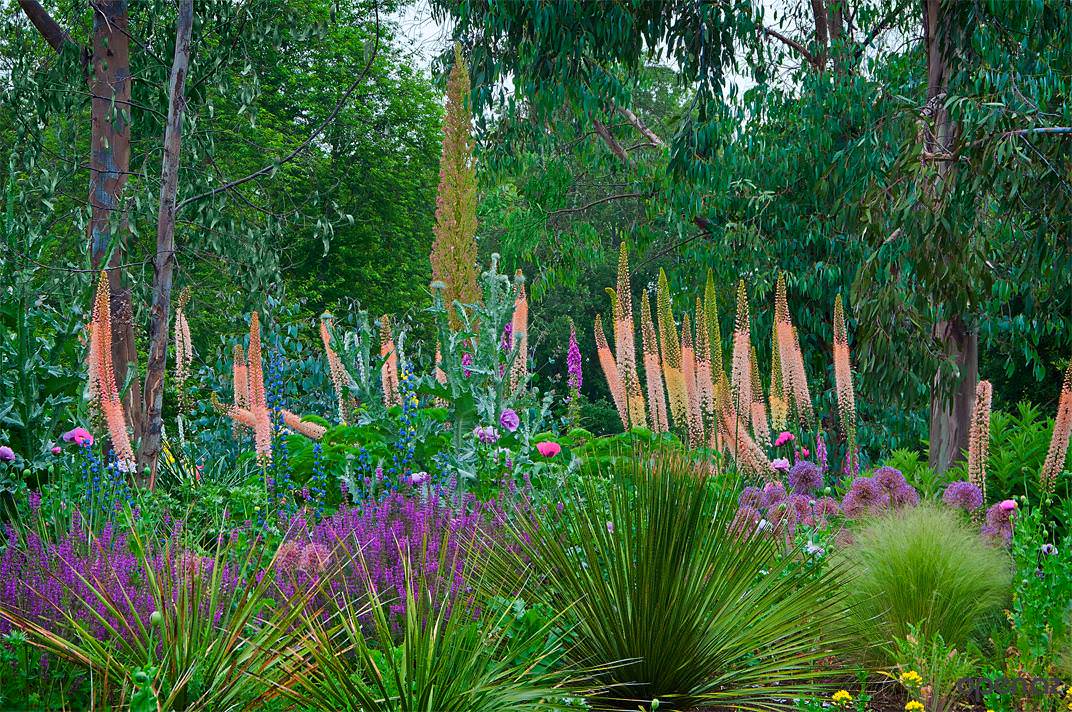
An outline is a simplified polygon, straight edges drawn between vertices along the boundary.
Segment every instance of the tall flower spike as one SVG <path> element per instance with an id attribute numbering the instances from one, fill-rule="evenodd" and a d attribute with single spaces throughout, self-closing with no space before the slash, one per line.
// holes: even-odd
<path id="1" fill-rule="evenodd" d="M 977 383 L 976 398 L 972 413 L 969 434 L 968 469 L 968 480 L 981 490 L 985 505 L 986 499 L 986 474 L 989 449 L 990 419 L 992 403 L 992 387 L 990 381 L 982 380 Z"/>
<path id="2" fill-rule="evenodd" d="M 684 377 L 682 373 L 682 359 L 678 332 L 673 315 L 667 278 L 664 270 L 660 269 L 656 296 L 657 324 L 660 344 L 663 371 L 669 404 L 669 412 L 674 425 L 679 428 L 687 427 L 687 412 L 688 408 Z"/>
<path id="3" fill-rule="evenodd" d="M 575 323 L 570 319 L 570 333 L 566 356 L 568 394 L 567 419 L 570 427 L 578 427 L 580 420 L 580 390 L 583 382 L 582 365 L 582 359 L 576 335 Z"/>
<path id="4" fill-rule="evenodd" d="M 176 357 L 175 381 L 178 394 L 178 407 L 179 413 L 184 413 L 187 407 L 185 384 L 189 377 L 194 354 L 189 325 L 185 313 L 185 308 L 189 300 L 190 294 L 188 286 L 181 293 L 177 302 L 174 329 L 174 338 Z"/>
<path id="5" fill-rule="evenodd" d="M 614 320 L 615 356 L 620 378 L 625 388 L 630 422 L 633 426 L 646 426 L 646 419 L 644 399 L 637 372 L 635 342 L 635 325 L 632 308 L 632 298 L 627 249 L 624 240 L 620 245 L 616 287 L 612 296 Z"/>
<path id="6" fill-rule="evenodd" d="M 724 373 L 725 369 L 722 346 L 722 339 L 713 274 L 712 270 L 708 269 L 704 293 L 704 309 L 711 355 L 712 371 L 717 379 L 719 373 Z"/>
<path id="7" fill-rule="evenodd" d="M 754 346 L 751 350 L 751 376 L 753 401 L 751 405 L 751 421 L 756 442 L 761 448 L 769 449 L 772 444 L 763 395 L 762 385 L 756 351 Z"/>
<path id="8" fill-rule="evenodd" d="M 240 344 L 236 344 L 234 348 L 233 357 L 233 404 L 239 407 L 249 409 L 249 387 L 248 370 L 246 362 L 246 357 Z"/>
<path id="9" fill-rule="evenodd" d="M 433 280 L 444 283 L 443 299 L 452 329 L 460 329 L 462 324 L 454 306 L 455 300 L 465 305 L 481 302 L 481 293 L 477 278 L 477 248 L 475 238 L 477 226 L 477 179 L 471 132 L 470 79 L 460 46 L 456 45 L 453 65 L 448 82 L 438 189 L 436 201 L 434 236 L 431 255 Z"/>
<path id="10" fill-rule="evenodd" d="M 641 327 L 644 371 L 646 380 L 649 419 L 655 432 L 667 432 L 669 428 L 656 334 L 651 312 L 649 295 L 644 291 L 641 298 Z"/>
<path id="11" fill-rule="evenodd" d="M 814 415 L 802 356 L 796 332 L 792 324 L 787 302 L 785 277 L 783 272 L 778 277 L 776 291 L 775 318 L 780 363 L 783 385 L 791 397 L 792 404 L 795 408 L 798 420 L 804 429 L 809 429 L 814 421 Z"/>
<path id="12" fill-rule="evenodd" d="M 753 400 L 752 393 L 750 319 L 747 297 L 744 281 L 740 279 L 737 291 L 737 309 L 733 339 L 733 358 L 731 368 L 731 381 L 732 395 L 735 409 L 742 418 L 745 429 L 750 429 L 751 404 Z"/>
<path id="13" fill-rule="evenodd" d="M 527 298 L 522 271 L 518 270 L 516 274 L 518 284 L 512 321 L 512 330 L 513 338 L 519 342 L 518 351 L 511 372 L 511 390 L 515 390 L 527 377 L 528 328 L 528 305 Z"/>
<path id="14" fill-rule="evenodd" d="M 833 332 L 833 348 L 834 372 L 840 421 L 847 444 L 847 451 L 851 457 L 856 458 L 856 412 L 849 346 L 842 297 L 838 294 L 835 302 Z"/>
<path id="15" fill-rule="evenodd" d="M 606 378 L 611 395 L 620 416 L 624 429 L 629 430 L 629 417 L 625 391 L 618 374 L 618 368 L 604 332 L 601 315 L 597 314 L 595 320 L 594 331 L 595 343 L 600 364 Z"/>
<path id="16" fill-rule="evenodd" d="M 399 389 L 398 355 L 392 332 L 389 315 L 382 315 L 380 322 L 380 342 L 381 348 L 380 355 L 384 360 L 381 370 L 381 383 L 383 391 L 384 405 L 388 408 L 402 405 Z"/>
<path id="17" fill-rule="evenodd" d="M 348 376 L 341 359 L 331 344 L 333 323 L 329 314 L 325 313 L 321 318 L 320 325 L 320 335 L 328 362 L 330 375 L 337 399 L 339 423 L 346 425 L 347 421 L 346 403 Z"/>
<path id="18" fill-rule="evenodd" d="M 780 432 L 787 430 L 788 420 L 788 399 L 782 373 L 779 351 L 779 345 L 777 335 L 777 321 L 772 323 L 771 342 L 771 357 L 772 363 L 771 370 L 770 389 L 768 398 L 770 409 L 771 426 L 773 430 Z"/>
<path id="19" fill-rule="evenodd" d="M 710 351 L 709 335 L 704 304 L 703 300 L 696 298 L 696 380 L 702 420 L 704 431 L 710 436 L 716 425 L 716 406 L 714 392 L 713 372 Z"/>
<path id="20" fill-rule="evenodd" d="M 318 441 L 323 438 L 327 431 L 325 427 L 317 423 L 308 421 L 303 421 L 301 417 L 290 411 L 284 409 L 282 412 L 284 422 L 288 428 L 312 440 Z"/>
<path id="21" fill-rule="evenodd" d="M 1057 477 L 1063 469 L 1066 461 L 1070 435 L 1072 435 L 1072 360 L 1070 362 L 1064 377 L 1053 433 L 1045 461 L 1041 473 L 1041 484 L 1046 495 L 1054 493 Z"/>
<path id="22" fill-rule="evenodd" d="M 266 465 L 271 461 L 272 453 L 271 445 L 272 433 L 271 419 L 268 410 L 263 368 L 261 336 L 258 312 L 253 312 L 251 319 L 249 345 L 247 351 L 247 369 L 249 384 L 249 396 L 250 410 L 255 422 L 254 433 L 256 451 L 261 465 Z"/>
<path id="23" fill-rule="evenodd" d="M 97 382 L 89 388 L 99 398 L 100 410 L 108 429 L 111 442 L 120 469 L 126 472 L 135 471 L 135 459 L 127 430 L 125 414 L 116 383 L 111 353 L 112 341 L 110 306 L 110 289 L 106 273 L 102 269 L 95 298 L 90 343 L 92 354 L 90 361 L 90 377 Z"/>
<path id="24" fill-rule="evenodd" d="M 741 418 L 733 406 L 732 397 L 728 382 L 723 376 L 722 385 L 717 391 L 719 402 L 719 436 L 740 470 L 754 476 L 769 479 L 773 478 L 773 471 L 765 454 L 741 425 Z"/>
<path id="25" fill-rule="evenodd" d="M 696 376 L 696 360 L 693 344 L 692 329 L 687 311 L 683 317 L 681 333 L 681 349 L 682 371 L 686 394 L 688 434 L 689 443 L 691 447 L 701 447 L 704 442 L 702 411 Z"/>

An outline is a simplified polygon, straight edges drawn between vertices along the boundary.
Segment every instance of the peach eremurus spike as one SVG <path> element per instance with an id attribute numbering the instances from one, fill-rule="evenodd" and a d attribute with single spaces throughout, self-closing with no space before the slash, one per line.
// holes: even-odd
<path id="1" fill-rule="evenodd" d="M 737 294 L 737 309 L 733 339 L 733 351 L 731 369 L 731 388 L 734 408 L 741 417 L 746 430 L 750 429 L 751 405 L 753 400 L 752 393 L 751 355 L 750 318 L 744 281 L 740 280 L 738 285 Z"/>
<path id="2" fill-rule="evenodd" d="M 682 359 L 678 332 L 673 315 L 667 278 L 664 270 L 660 269 L 657 288 L 656 305 L 657 326 L 661 350 L 661 357 L 663 372 L 669 404 L 669 413 L 674 425 L 681 429 L 688 426 L 688 413 L 687 394 L 682 369 Z"/>
<path id="3" fill-rule="evenodd" d="M 112 337 L 110 303 L 110 290 L 106 272 L 101 271 L 94 303 L 90 336 L 90 354 L 87 359 L 90 383 L 89 392 L 98 399 L 100 410 L 106 425 L 119 468 L 127 473 L 136 470 L 135 458 L 127 429 L 124 409 L 118 392 L 112 360 Z"/>
<path id="4" fill-rule="evenodd" d="M 751 374 L 752 388 L 751 421 L 754 437 L 759 446 L 769 449 L 772 443 L 762 390 L 762 385 L 755 347 L 751 351 Z"/>
<path id="5" fill-rule="evenodd" d="M 972 412 L 969 433 L 968 468 L 968 480 L 979 488 L 983 495 L 984 504 L 986 500 L 986 474 L 989 449 L 989 441 L 990 421 L 992 402 L 992 387 L 990 382 L 982 379 L 977 385 L 975 401 Z"/>
<path id="6" fill-rule="evenodd" d="M 247 371 L 249 383 L 249 407 L 255 422 L 254 432 L 256 453 L 262 464 L 266 464 L 271 461 L 272 427 L 267 404 L 264 380 L 259 313 L 254 311 L 251 317 L 249 344 L 247 351 Z"/>
<path id="7" fill-rule="evenodd" d="M 777 334 L 777 321 L 772 323 L 771 342 L 771 354 L 772 364 L 771 369 L 770 388 L 768 398 L 770 409 L 770 419 L 771 427 L 774 431 L 781 432 L 787 430 L 788 420 L 788 406 L 789 400 L 785 383 L 782 375 Z"/>
<path id="8" fill-rule="evenodd" d="M 687 311 L 683 317 L 681 333 L 681 353 L 682 373 L 686 394 L 688 437 L 691 447 L 701 447 L 704 442 L 704 436 L 701 404 L 699 390 L 696 377 L 696 362 L 691 325 Z"/>
<path id="9" fill-rule="evenodd" d="M 595 319 L 594 334 L 599 362 L 606 378 L 611 395 L 617 409 L 624 428 L 628 431 L 629 425 L 628 407 L 624 387 L 619 376 L 618 368 L 605 335 L 602 323 L 601 315 L 597 314 Z"/>
<path id="10" fill-rule="evenodd" d="M 775 318 L 779 357 L 783 383 L 791 398 L 792 403 L 801 426 L 808 430 L 814 422 L 814 415 L 802 356 L 796 331 L 793 326 L 787 303 L 785 273 L 781 273 L 778 278 L 776 290 Z"/>
<path id="11" fill-rule="evenodd" d="M 511 330 L 512 338 L 519 344 L 517 354 L 511 370 L 511 390 L 516 389 L 527 377 L 528 333 L 528 307 L 527 296 L 521 270 L 517 270 L 516 276 L 518 284 L 514 311 L 511 324 Z"/>
<path id="12" fill-rule="evenodd" d="M 852 459 L 856 457 L 856 411 L 849 346 L 842 299 L 839 293 L 835 302 L 833 333 L 833 354 L 835 382 L 840 422 L 846 439 L 847 451 Z"/>
<path id="13" fill-rule="evenodd" d="M 716 417 L 716 407 L 714 394 L 713 367 L 711 359 L 710 333 L 707 327 L 707 321 L 704 301 L 697 297 L 696 304 L 696 346 L 695 350 L 696 362 L 696 371 L 695 375 L 703 429 L 709 439 L 713 433 Z"/>
<path id="14" fill-rule="evenodd" d="M 330 375 L 337 400 L 339 423 L 347 424 L 347 394 L 346 390 L 349 379 L 341 359 L 338 354 L 332 346 L 332 333 L 333 321 L 329 314 L 325 313 L 321 318 L 320 325 L 320 335 L 328 362 Z"/>
<path id="15" fill-rule="evenodd" d="M 619 377 L 625 389 L 628 416 L 631 426 L 645 426 L 647 418 L 645 410 L 644 396 L 640 384 L 637 369 L 635 347 L 635 325 L 632 308 L 631 284 L 629 274 L 627 246 L 623 240 L 620 244 L 616 287 L 611 294 L 614 320 L 615 356 Z"/>
<path id="16" fill-rule="evenodd" d="M 657 338 L 651 312 L 650 301 L 647 292 L 642 292 L 641 325 L 644 370 L 646 381 L 649 419 L 655 432 L 668 432 L 669 426 L 660 363 Z"/>
<path id="17" fill-rule="evenodd" d="M 1069 440 L 1072 435 L 1072 361 L 1070 361 L 1064 377 L 1052 437 L 1041 473 L 1041 482 L 1043 491 L 1048 495 L 1054 493 L 1057 477 L 1064 468 L 1069 444 Z"/>
<path id="18" fill-rule="evenodd" d="M 402 402 L 399 390 L 399 378 L 397 349 L 394 341 L 389 316 L 384 314 L 380 320 L 380 343 L 381 347 L 380 354 L 384 360 L 381 370 L 381 382 L 385 407 L 401 406 Z"/>

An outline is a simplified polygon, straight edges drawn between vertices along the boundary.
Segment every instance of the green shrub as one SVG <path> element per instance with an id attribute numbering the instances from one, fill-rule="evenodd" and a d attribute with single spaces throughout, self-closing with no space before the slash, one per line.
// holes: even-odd
<path id="1" fill-rule="evenodd" d="M 530 559 L 533 570 L 530 597 L 547 602 L 560 612 L 571 633 L 566 662 L 599 669 L 595 676 L 605 689 L 594 704 L 637 706 L 659 698 L 661 709 L 681 709 L 700 704 L 746 709 L 788 708 L 791 696 L 812 697 L 831 674 L 818 668 L 820 659 L 842 651 L 845 640 L 837 631 L 844 612 L 842 594 L 832 571 L 808 572 L 798 557 L 768 537 L 732 535 L 731 528 L 737 508 L 735 483 L 713 482 L 707 466 L 664 453 L 620 458 L 600 476 L 587 476 L 570 483 L 560 495 L 565 506 L 516 523 L 518 552 L 500 551 L 493 568 L 503 572 L 503 583 L 512 584 L 517 565 Z"/>
<path id="2" fill-rule="evenodd" d="M 913 508 L 906 508 L 872 520 L 853 534 L 853 542 L 841 553 L 850 573 L 851 619 L 853 627 L 874 652 L 888 659 L 891 654 L 889 647 L 895 639 L 905 639 L 915 627 L 921 637 L 928 640 L 940 637 L 946 644 L 963 649 L 976 631 L 1001 609 L 1009 594 L 1012 570 L 1011 559 L 1005 551 L 983 542 L 976 527 L 965 522 L 955 511 L 926 504 Z"/>

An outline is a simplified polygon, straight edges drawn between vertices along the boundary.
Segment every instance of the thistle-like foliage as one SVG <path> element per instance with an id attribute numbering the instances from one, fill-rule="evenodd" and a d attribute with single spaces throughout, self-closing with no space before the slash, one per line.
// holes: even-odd
<path id="1" fill-rule="evenodd" d="M 772 429 L 779 432 L 786 431 L 788 423 L 788 397 L 785 384 L 782 375 L 782 368 L 780 360 L 779 345 L 777 335 L 777 322 L 772 323 L 771 344 L 771 356 L 772 362 L 769 397 L 771 425 Z"/>
<path id="2" fill-rule="evenodd" d="M 1071 360 L 1064 377 L 1053 433 L 1045 461 L 1041 473 L 1041 482 L 1044 493 L 1051 494 L 1056 486 L 1057 477 L 1064 468 L 1072 429 L 1072 362 Z"/>
<path id="3" fill-rule="evenodd" d="M 688 408 L 685 382 L 682 372 L 682 359 L 677 327 L 673 317 L 671 300 L 666 273 L 660 268 L 656 299 L 657 323 L 661 351 L 662 365 L 668 398 L 670 415 L 674 425 L 680 428 L 687 427 L 687 412 Z"/>
<path id="4" fill-rule="evenodd" d="M 710 347 L 712 370 L 717 380 L 719 373 L 724 373 L 725 369 L 722 347 L 722 341 L 721 330 L 712 270 L 708 269 L 704 293 L 704 310 Z"/>
<path id="5" fill-rule="evenodd" d="M 512 338 L 518 345 L 518 350 L 511 371 L 511 389 L 515 390 L 527 378 L 528 334 L 528 304 L 523 275 L 521 270 L 517 270 L 516 277 L 517 286 L 514 311 L 512 319 Z"/>
<path id="6" fill-rule="evenodd" d="M 321 317 L 320 326 L 320 334 L 326 356 L 328 360 L 330 374 L 338 405 L 338 417 L 341 424 L 347 424 L 347 412 L 346 401 L 347 395 L 348 375 L 340 357 L 332 346 L 332 331 L 333 323 L 330 315 L 326 313 Z"/>
<path id="7" fill-rule="evenodd" d="M 716 416 L 716 409 L 711 353 L 704 303 L 699 297 L 696 301 L 696 380 L 702 420 L 704 429 L 710 439 Z"/>
<path id="8" fill-rule="evenodd" d="M 127 430 L 125 414 L 116 382 L 112 359 L 112 336 L 110 306 L 110 290 L 106 272 L 101 271 L 95 298 L 90 333 L 90 354 L 87 360 L 90 382 L 89 393 L 97 398 L 100 410 L 108 429 L 110 440 L 120 468 L 125 471 L 134 471 L 135 459 Z"/>
<path id="9" fill-rule="evenodd" d="M 984 504 L 986 500 L 986 474 L 989 449 L 990 421 L 992 402 L 992 387 L 990 382 L 982 379 L 977 385 L 975 402 L 972 413 L 969 434 L 968 469 L 968 478 L 970 482 L 978 487 L 982 493 Z"/>
<path id="10" fill-rule="evenodd" d="M 775 321 L 782 381 L 790 397 L 801 425 L 805 429 L 809 429 L 814 421 L 814 414 L 803 360 L 796 331 L 792 324 L 787 302 L 785 277 L 783 272 L 778 278 L 776 290 Z"/>
<path id="11" fill-rule="evenodd" d="M 383 315 L 380 320 L 380 354 L 383 359 L 383 364 L 381 368 L 381 381 L 385 408 L 402 405 L 399 389 L 399 359 L 391 328 L 389 315 Z"/>
<path id="12" fill-rule="evenodd" d="M 771 447 L 771 438 L 764 400 L 760 373 L 759 371 L 756 351 L 754 346 L 751 350 L 751 375 L 753 400 L 751 406 L 751 423 L 757 444 L 766 449 Z"/>
<path id="13" fill-rule="evenodd" d="M 258 312 L 253 312 L 250 324 L 250 334 L 247 352 L 247 370 L 249 382 L 249 408 L 255 423 L 254 428 L 255 447 L 260 463 L 265 464 L 271 461 L 272 427 L 268 407 L 264 379 L 260 325 Z"/>
<path id="14" fill-rule="evenodd" d="M 655 432 L 667 432 L 669 428 L 656 333 L 652 317 L 649 298 L 646 290 L 641 296 L 641 328 L 644 370 L 646 381 L 649 419 Z"/>
<path id="15" fill-rule="evenodd" d="M 443 298 L 449 312 L 452 329 L 461 328 L 461 321 L 452 305 L 456 301 L 466 305 L 480 302 L 481 294 L 477 279 L 476 213 L 477 193 L 476 171 L 471 134 L 470 82 L 467 68 L 460 47 L 456 45 L 454 63 L 448 81 L 446 111 L 443 126 L 443 138 L 431 260 L 433 279 L 445 284 Z"/>
<path id="16" fill-rule="evenodd" d="M 608 383 L 608 387 L 625 429 L 629 429 L 629 416 L 625 390 L 620 378 L 615 358 L 608 343 L 604 332 L 601 315 L 597 314 L 595 319 L 594 332 L 595 343 L 600 364 Z"/>
<path id="17" fill-rule="evenodd" d="M 620 378 L 626 393 L 630 423 L 634 426 L 646 426 L 646 419 L 644 399 L 637 371 L 635 347 L 635 325 L 632 308 L 632 300 L 627 248 L 623 241 L 620 245 L 616 287 L 612 296 L 614 320 L 615 356 Z"/>
<path id="18" fill-rule="evenodd" d="M 845 321 L 842 297 L 838 294 L 835 302 L 833 332 L 833 352 L 835 381 L 840 421 L 846 440 L 849 457 L 856 458 L 856 410 L 847 330 Z"/>
<path id="19" fill-rule="evenodd" d="M 682 373 L 686 394 L 688 439 L 691 447 L 699 447 L 703 445 L 704 439 L 702 412 L 699 389 L 696 376 L 697 372 L 695 352 L 693 344 L 692 330 L 689 316 L 687 311 L 683 317 L 681 332 L 681 351 Z"/>
<path id="20" fill-rule="evenodd" d="M 737 309 L 733 339 L 733 358 L 731 368 L 731 384 L 734 407 L 743 419 L 745 429 L 749 428 L 748 422 L 751 416 L 752 392 L 750 317 L 744 281 L 740 280 L 738 285 L 737 294 Z"/>

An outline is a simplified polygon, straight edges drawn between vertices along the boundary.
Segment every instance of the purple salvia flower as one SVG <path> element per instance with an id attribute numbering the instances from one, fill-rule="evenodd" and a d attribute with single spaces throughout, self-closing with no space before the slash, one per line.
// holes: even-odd
<path id="1" fill-rule="evenodd" d="M 577 341 L 575 330 L 571 329 L 567 354 L 567 360 L 568 386 L 572 392 L 579 392 L 583 383 L 582 374 L 582 360 L 581 355 Z"/>

